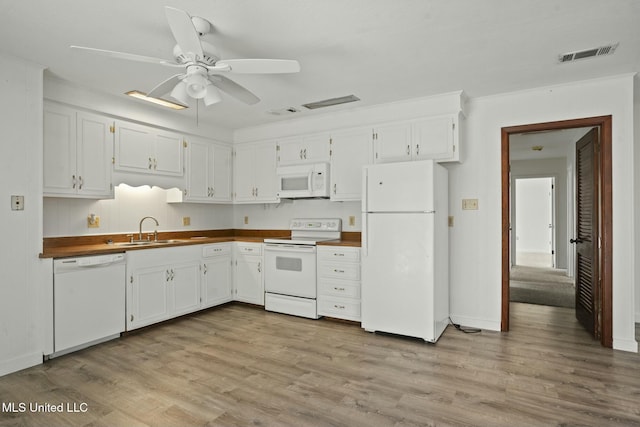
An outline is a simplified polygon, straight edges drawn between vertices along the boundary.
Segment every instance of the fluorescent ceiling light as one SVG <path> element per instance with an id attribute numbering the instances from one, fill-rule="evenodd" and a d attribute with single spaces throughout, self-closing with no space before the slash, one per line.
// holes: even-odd
<path id="1" fill-rule="evenodd" d="M 323 108 L 327 107 L 346 103 L 355 102 L 361 100 L 357 96 L 353 95 L 343 96 L 344 97 L 333 98 L 315 102 L 304 104 L 301 105 L 308 109 L 312 109 Z"/>
<path id="2" fill-rule="evenodd" d="M 145 93 L 135 90 L 124 93 L 127 94 L 126 95 L 149 102 L 166 107 L 178 110 L 188 108 L 188 106 L 176 103 L 159 98 L 151 97 L 147 96 Z"/>

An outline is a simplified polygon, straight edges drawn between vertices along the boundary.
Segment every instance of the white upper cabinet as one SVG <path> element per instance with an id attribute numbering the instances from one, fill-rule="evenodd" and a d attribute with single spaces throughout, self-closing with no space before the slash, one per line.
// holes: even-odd
<path id="1" fill-rule="evenodd" d="M 190 138 L 186 143 L 186 189 L 172 189 L 168 191 L 167 202 L 173 202 L 222 203 L 231 201 L 231 155 L 232 151 L 230 146 L 196 138 Z"/>
<path id="2" fill-rule="evenodd" d="M 173 176 L 180 176 L 184 175 L 183 156 L 183 139 L 182 135 L 147 126 L 121 121 L 115 121 L 115 169 L 120 171 Z"/>
<path id="3" fill-rule="evenodd" d="M 375 163 L 400 162 L 405 161 L 431 159 L 443 162 L 452 161 L 460 161 L 459 137 L 460 131 L 459 120 L 459 113 L 439 116 L 427 117 L 419 119 L 388 124 L 377 127 L 373 133 L 375 156 Z"/>
<path id="4" fill-rule="evenodd" d="M 361 200 L 362 186 L 362 166 L 373 163 L 372 136 L 371 128 L 359 128 L 339 131 L 332 134 L 330 144 L 330 162 L 331 166 L 330 175 L 330 187 L 331 191 L 330 200 L 335 201 Z"/>
<path id="5" fill-rule="evenodd" d="M 112 120 L 102 116 L 74 110 L 70 108 L 45 102 L 44 111 L 44 196 L 99 198 L 113 198 L 112 169 L 113 143 Z"/>
<path id="6" fill-rule="evenodd" d="M 255 143 L 238 145 L 235 149 L 234 166 L 233 165 L 234 177 L 233 183 L 234 187 L 234 201 L 238 203 L 275 203 L 279 201 L 277 196 L 276 163 L 276 144 L 273 140 L 267 142 Z"/>
<path id="7" fill-rule="evenodd" d="M 329 150 L 330 140 L 329 134 L 316 134 L 284 139 L 278 142 L 277 146 L 278 154 L 278 166 L 324 162 L 328 162 L 330 158 Z"/>

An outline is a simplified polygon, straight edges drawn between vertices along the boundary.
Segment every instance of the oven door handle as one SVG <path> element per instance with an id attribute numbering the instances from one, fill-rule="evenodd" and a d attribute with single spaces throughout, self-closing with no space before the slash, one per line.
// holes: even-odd
<path id="1" fill-rule="evenodd" d="M 316 253 L 316 246 L 306 245 L 279 244 L 265 244 L 265 251 L 284 252 L 297 252 Z"/>

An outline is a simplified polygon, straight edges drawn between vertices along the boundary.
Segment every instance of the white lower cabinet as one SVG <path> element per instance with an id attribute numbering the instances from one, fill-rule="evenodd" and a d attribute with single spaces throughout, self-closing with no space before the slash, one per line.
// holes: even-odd
<path id="1" fill-rule="evenodd" d="M 232 300 L 232 243 L 217 243 L 219 244 L 202 245 L 202 262 L 201 281 L 202 285 L 201 294 L 201 304 L 202 308 L 211 307 L 228 302 Z"/>
<path id="2" fill-rule="evenodd" d="M 361 287 L 360 276 L 360 248 L 336 246 L 326 246 L 320 245 L 317 249 L 317 280 L 318 292 L 317 299 L 319 315 L 355 321 L 361 321 L 360 294 Z"/>
<path id="3" fill-rule="evenodd" d="M 263 266 L 262 243 L 236 242 L 235 247 L 234 276 L 234 300 L 260 305 L 264 305 L 264 281 Z"/>
<path id="4" fill-rule="evenodd" d="M 200 309 L 200 249 L 196 246 L 161 248 L 127 252 L 127 330 L 131 330 L 195 311 Z"/>

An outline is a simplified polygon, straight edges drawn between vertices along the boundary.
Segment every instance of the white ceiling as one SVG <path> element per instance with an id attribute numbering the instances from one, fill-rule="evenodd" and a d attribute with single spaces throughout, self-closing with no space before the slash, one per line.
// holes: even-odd
<path id="1" fill-rule="evenodd" d="M 399 0 L 167 0 L 163 3 L 153 0 L 0 0 L 0 51 L 22 57 L 47 66 L 52 75 L 79 85 L 118 96 L 129 90 L 136 89 L 147 92 L 158 83 L 175 73 L 174 69 L 152 64 L 131 62 L 70 50 L 70 44 L 170 59 L 174 42 L 164 14 L 164 5 L 174 6 L 213 22 L 214 32 L 205 39 L 219 48 L 222 58 L 270 58 L 297 59 L 302 66 L 299 74 L 229 76 L 262 98 L 259 104 L 247 106 L 225 95 L 222 102 L 199 112 L 199 120 L 235 129 L 290 118 L 270 115 L 267 111 L 355 93 L 362 100 L 356 104 L 299 113 L 306 115 L 462 90 L 472 97 L 637 71 L 640 66 L 640 2 L 636 0 Z M 595 47 L 620 42 L 615 54 L 566 64 L 559 64 L 556 57 L 562 53 Z M 195 116 L 195 107 L 175 114 Z"/>

